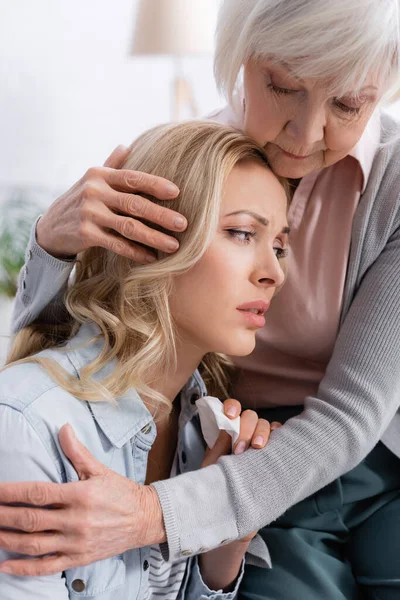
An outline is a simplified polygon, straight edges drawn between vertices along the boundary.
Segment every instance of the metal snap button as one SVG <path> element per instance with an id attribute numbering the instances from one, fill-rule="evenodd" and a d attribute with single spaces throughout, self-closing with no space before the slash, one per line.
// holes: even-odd
<path id="1" fill-rule="evenodd" d="M 181 555 L 184 556 L 188 556 L 192 555 L 192 551 L 190 550 L 185 550 L 181 552 Z"/>
<path id="2" fill-rule="evenodd" d="M 149 563 L 146 559 L 143 564 L 143 567 L 144 571 L 147 571 L 149 567 Z"/>
<path id="3" fill-rule="evenodd" d="M 143 434 L 147 434 L 150 433 L 150 432 L 152 428 L 151 424 L 148 424 L 142 428 L 141 431 Z"/>
<path id="4" fill-rule="evenodd" d="M 72 582 L 72 589 L 77 592 L 81 592 L 85 590 L 86 586 L 84 581 L 80 579 L 77 579 Z"/>

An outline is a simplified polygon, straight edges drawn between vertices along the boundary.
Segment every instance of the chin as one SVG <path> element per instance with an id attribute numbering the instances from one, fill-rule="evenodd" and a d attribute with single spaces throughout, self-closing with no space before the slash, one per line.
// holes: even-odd
<path id="1" fill-rule="evenodd" d="M 248 339 L 239 339 L 235 340 L 230 343 L 226 344 L 224 348 L 221 352 L 229 356 L 235 356 L 237 357 L 246 356 L 252 353 L 254 349 L 256 344 L 255 336 L 253 333 L 251 339 L 247 338 Z"/>
<path id="2" fill-rule="evenodd" d="M 293 179 L 299 179 L 311 173 L 320 167 L 315 166 L 310 163 L 309 165 L 289 165 L 279 161 L 275 162 L 271 161 L 271 167 L 276 175 L 286 178 Z"/>

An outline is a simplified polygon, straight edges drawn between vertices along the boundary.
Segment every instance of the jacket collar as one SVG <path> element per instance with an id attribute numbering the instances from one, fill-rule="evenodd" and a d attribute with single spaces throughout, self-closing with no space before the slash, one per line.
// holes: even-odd
<path id="1" fill-rule="evenodd" d="M 131 388 L 123 395 L 116 399 L 116 405 L 106 401 L 87 402 L 96 421 L 110 442 L 119 449 L 131 438 L 144 433 L 142 441 L 152 443 L 156 435 L 156 427 L 153 425 L 151 433 L 146 426 L 153 423 L 153 417 L 134 388 Z M 77 377 L 84 367 L 91 363 L 98 357 L 104 346 L 104 341 L 99 327 L 93 321 L 82 324 L 77 334 L 67 343 L 67 358 L 72 365 Z M 181 394 L 181 408 L 187 410 L 189 418 L 197 411 L 194 401 L 194 397 L 200 397 L 206 395 L 206 388 L 200 373 L 196 370 L 183 388 Z M 96 380 L 101 380 L 108 376 L 116 366 L 115 360 L 107 364 L 92 377 Z M 140 431 L 145 428 L 145 433 Z"/>
<path id="2" fill-rule="evenodd" d="M 132 388 L 116 400 L 116 405 L 106 401 L 92 401 L 87 403 L 98 425 L 109 440 L 115 447 L 120 448 L 130 439 L 141 432 L 147 425 L 153 422 L 153 418 L 150 412 L 146 407 L 136 390 Z M 67 356 L 77 375 L 86 366 L 95 360 L 99 355 L 104 345 L 100 328 L 92 322 L 83 323 L 76 335 L 68 342 L 67 347 L 68 351 Z M 116 365 L 116 361 L 111 361 L 93 376 L 93 380 L 101 380 L 111 373 Z M 144 437 L 150 443 L 154 440 L 156 432 L 153 426 L 153 431 Z"/>

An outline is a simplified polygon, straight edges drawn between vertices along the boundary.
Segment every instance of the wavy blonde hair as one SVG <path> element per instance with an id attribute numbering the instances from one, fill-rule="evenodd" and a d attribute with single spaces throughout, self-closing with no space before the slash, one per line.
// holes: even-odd
<path id="1" fill-rule="evenodd" d="M 143 382 L 149 381 L 156 365 L 157 371 L 164 372 L 176 368 L 176 332 L 169 305 L 174 277 L 188 271 L 202 256 L 212 241 L 218 226 L 221 200 L 225 180 L 236 164 L 245 160 L 257 160 L 269 168 L 263 148 L 251 139 L 235 130 L 212 122 L 193 121 L 176 125 L 159 126 L 145 133 L 132 144 L 128 158 L 122 168 L 145 172 L 172 180 L 181 189 L 173 208 L 188 219 L 186 232 L 175 234 L 180 244 L 179 250 L 173 255 L 160 254 L 157 262 L 143 266 L 103 248 L 91 248 L 78 255 L 75 277 L 66 294 L 65 302 L 70 318 L 69 323 L 61 326 L 36 324 L 26 327 L 17 334 L 7 363 L 34 361 L 45 367 L 56 381 L 69 392 L 82 400 L 99 401 L 112 401 L 133 387 L 144 396 L 156 413 L 170 412 L 171 402 Z M 63 346 L 87 320 L 97 324 L 104 338 L 104 346 L 97 359 L 80 371 L 79 379 L 70 375 L 56 362 L 45 356 L 31 356 L 44 349 Z M 227 381 L 224 367 L 229 363 L 225 356 L 214 353 L 205 355 L 201 366 L 208 385 L 226 394 Z M 110 375 L 100 381 L 92 379 L 106 364 L 114 360 L 115 366 Z M 159 205 L 170 206 L 169 203 L 150 198 Z"/>

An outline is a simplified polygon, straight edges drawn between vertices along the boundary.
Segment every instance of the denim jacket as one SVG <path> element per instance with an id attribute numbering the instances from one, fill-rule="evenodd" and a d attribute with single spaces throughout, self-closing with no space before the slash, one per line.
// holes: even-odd
<path id="1" fill-rule="evenodd" d="M 156 436 L 156 428 L 152 416 L 134 389 L 117 399 L 117 407 L 105 402 L 85 402 L 77 399 L 55 383 L 41 366 L 33 363 L 11 366 L 0 374 L 0 481 L 36 481 L 69 482 L 78 480 L 76 472 L 61 450 L 58 440 L 58 431 L 67 421 L 72 425 L 77 436 L 86 446 L 95 458 L 111 469 L 141 484 L 145 481 L 148 455 Z M 148 570 L 150 547 L 126 551 L 121 555 L 46 577 L 18 577 L 0 574 L 0 597 L 9 600 L 24 600 L 31 597 L 37 600 L 53 600 L 87 598 L 106 600 L 141 600 L 146 598 L 148 589 Z M 182 391 L 179 436 L 175 465 L 178 473 L 200 468 L 204 454 L 204 445 L 194 400 L 207 393 L 203 382 L 197 370 Z M 93 361 L 103 348 L 102 338 L 92 341 L 100 332 L 96 325 L 89 323 L 82 326 L 77 334 L 63 350 L 49 350 L 39 353 L 56 361 L 75 377 L 83 367 Z M 228 593 L 210 590 L 202 580 L 196 557 L 188 557 L 185 573 L 177 598 L 181 600 L 234 600 L 242 573 L 239 577 L 235 590 Z M 94 378 L 102 379 L 110 372 L 114 365 L 110 362 Z M 0 561 L 6 560 L 11 554 L 0 549 Z"/>

